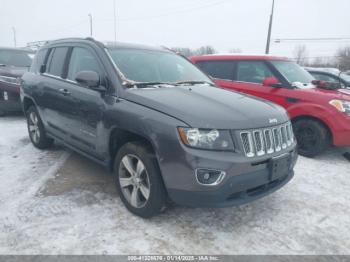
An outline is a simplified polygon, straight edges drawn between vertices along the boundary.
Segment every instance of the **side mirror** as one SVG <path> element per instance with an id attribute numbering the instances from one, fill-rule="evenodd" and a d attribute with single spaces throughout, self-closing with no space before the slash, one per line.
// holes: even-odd
<path id="1" fill-rule="evenodd" d="M 76 81 L 80 84 L 91 89 L 98 88 L 100 84 L 100 77 L 96 72 L 92 71 L 81 71 L 79 72 L 78 72 L 75 78 Z"/>
<path id="2" fill-rule="evenodd" d="M 312 82 L 311 83 L 317 87 L 317 88 L 329 90 L 334 90 L 341 89 L 341 84 L 336 82 L 330 82 L 319 80 L 312 80 Z"/>
<path id="3" fill-rule="evenodd" d="M 264 79 L 262 83 L 264 85 L 262 86 L 267 86 L 279 88 L 282 87 L 282 86 L 278 79 L 274 77 L 268 77 Z"/>

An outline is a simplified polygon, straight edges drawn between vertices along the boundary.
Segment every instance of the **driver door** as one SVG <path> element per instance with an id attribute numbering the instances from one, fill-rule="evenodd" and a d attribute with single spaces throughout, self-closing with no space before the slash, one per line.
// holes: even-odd
<path id="1" fill-rule="evenodd" d="M 281 87 L 280 88 L 262 85 L 264 80 L 269 77 L 273 77 L 278 78 L 267 65 L 264 61 L 237 61 L 234 79 L 232 83 L 235 89 L 241 92 L 271 101 L 285 107 L 287 106 L 287 102 L 286 98 L 287 94 L 290 90 L 286 88 Z"/>

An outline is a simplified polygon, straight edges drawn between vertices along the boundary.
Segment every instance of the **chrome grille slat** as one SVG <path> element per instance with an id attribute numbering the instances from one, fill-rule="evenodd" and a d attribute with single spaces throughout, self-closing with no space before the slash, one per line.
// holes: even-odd
<path id="1" fill-rule="evenodd" d="M 273 153 L 274 151 L 274 145 L 273 140 L 272 133 L 270 129 L 266 129 L 265 131 L 264 129 L 264 136 L 266 148 L 266 152 L 269 154 Z"/>
<path id="2" fill-rule="evenodd" d="M 284 125 L 280 127 L 281 139 L 282 143 L 282 147 L 284 150 L 287 146 L 287 137 L 286 132 L 286 128 Z"/>
<path id="3" fill-rule="evenodd" d="M 241 131 L 240 134 L 241 141 L 243 146 L 244 152 L 247 157 L 261 156 L 267 154 L 271 154 L 286 149 L 292 145 L 294 141 L 294 137 L 291 123 L 286 123 L 286 124 L 275 126 L 268 128 L 253 130 Z"/>

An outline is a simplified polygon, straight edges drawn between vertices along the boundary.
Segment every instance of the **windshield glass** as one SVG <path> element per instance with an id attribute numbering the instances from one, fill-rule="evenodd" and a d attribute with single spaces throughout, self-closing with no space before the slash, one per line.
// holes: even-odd
<path id="1" fill-rule="evenodd" d="M 153 82 L 170 83 L 190 81 L 195 81 L 212 82 L 208 76 L 207 76 L 191 63 L 182 57 L 173 53 L 161 51 L 134 49 L 119 49 L 108 49 L 111 56 L 117 66 L 127 79 L 137 82 Z"/>
<path id="2" fill-rule="evenodd" d="M 313 76 L 300 66 L 294 62 L 288 61 L 273 61 L 271 62 L 277 69 L 288 81 L 290 83 L 298 82 L 304 84 L 309 84 L 314 78 Z"/>
<path id="3" fill-rule="evenodd" d="M 31 65 L 34 54 L 30 52 L 25 51 L 13 50 L 0 50 L 0 64 L 7 65 L 5 66 L 25 67 L 30 67 Z"/>
<path id="4" fill-rule="evenodd" d="M 343 73 L 341 73 L 340 76 L 342 79 L 349 83 L 350 83 L 350 75 Z"/>

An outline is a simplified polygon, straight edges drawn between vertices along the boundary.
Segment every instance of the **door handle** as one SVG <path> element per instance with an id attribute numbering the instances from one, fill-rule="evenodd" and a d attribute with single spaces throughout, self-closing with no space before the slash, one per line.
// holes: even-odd
<path id="1" fill-rule="evenodd" d="M 64 95 L 66 96 L 72 94 L 66 89 L 59 89 L 59 92 Z"/>

